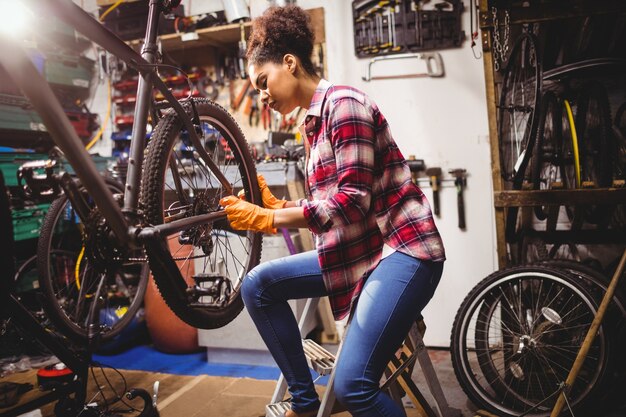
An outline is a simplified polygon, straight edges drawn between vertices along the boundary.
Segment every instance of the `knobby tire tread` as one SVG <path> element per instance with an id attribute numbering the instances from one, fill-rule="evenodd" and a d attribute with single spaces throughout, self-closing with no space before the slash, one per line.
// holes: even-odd
<path id="1" fill-rule="evenodd" d="M 142 177 L 141 203 L 147 221 L 151 224 L 160 224 L 163 220 L 163 206 L 162 197 L 165 185 L 163 176 L 168 163 L 170 152 L 178 134 L 182 129 L 182 122 L 175 113 L 169 112 L 159 122 L 155 128 L 147 150 Z M 243 301 L 239 291 L 235 298 L 226 308 L 215 311 L 190 307 L 183 295 L 188 286 L 181 275 L 172 277 L 164 269 L 154 268 L 152 272 L 157 288 L 168 307 L 182 320 L 193 327 L 207 329 L 220 328 L 231 322 L 243 309 Z M 230 113 L 216 103 L 207 99 L 195 99 L 196 106 L 199 116 L 208 114 L 223 123 L 235 142 L 231 147 L 236 144 L 236 161 L 247 169 L 250 189 L 246 190 L 246 196 L 250 197 L 250 202 L 258 205 L 262 204 L 256 176 L 256 169 L 242 131 Z M 261 236 L 257 234 L 253 237 L 252 258 L 252 267 L 259 263 L 261 255 Z M 159 264 L 158 260 L 153 258 L 158 255 L 147 249 L 148 256 L 150 263 Z"/>
<path id="2" fill-rule="evenodd" d="M 492 403 L 498 401 L 494 399 L 487 400 L 481 393 L 477 392 L 470 381 L 471 377 L 463 370 L 465 361 L 463 357 L 467 349 L 465 335 L 461 334 L 463 325 L 466 321 L 466 314 L 477 314 L 478 310 L 469 311 L 475 300 L 487 288 L 499 281 L 506 282 L 509 276 L 518 273 L 531 273 L 540 271 L 565 280 L 587 297 L 597 311 L 599 303 L 581 283 L 577 282 L 572 275 L 551 267 L 541 265 L 513 267 L 499 270 L 491 274 L 475 285 L 462 302 L 455 316 L 451 332 L 451 356 L 453 368 L 457 379 L 462 389 L 473 403 L 501 417 L 517 417 L 522 411 L 510 409 L 506 411 L 495 407 Z M 607 329 L 605 324 L 601 328 L 605 333 L 605 360 L 603 368 L 598 377 L 598 386 L 593 388 L 589 395 L 577 405 L 578 410 L 598 410 L 598 405 L 594 398 L 606 391 L 609 381 L 607 374 L 611 372 L 610 368 L 619 353 L 615 346 L 611 346 L 611 329 Z M 549 412 L 540 414 L 532 413 L 528 416 L 549 416 Z M 472 369 L 466 370 L 472 374 Z M 497 391 L 497 387 L 491 387 Z"/>
<path id="3" fill-rule="evenodd" d="M 54 326 L 67 337 L 80 343 L 88 341 L 88 331 L 71 320 L 59 305 L 55 293 L 48 263 L 52 241 L 58 218 L 69 200 L 66 195 L 61 195 L 52 202 L 42 224 L 37 250 L 37 268 L 39 272 L 39 283 L 43 295 L 42 300 L 44 308 Z M 140 279 L 135 296 L 131 302 L 125 314 L 111 328 L 108 332 L 101 333 L 99 337 L 102 342 L 107 342 L 119 334 L 132 320 L 142 305 L 149 275 L 145 273 Z M 105 177 L 105 183 L 115 192 L 123 192 L 123 185 L 116 181 Z M 86 257 L 83 262 L 87 262 Z"/>

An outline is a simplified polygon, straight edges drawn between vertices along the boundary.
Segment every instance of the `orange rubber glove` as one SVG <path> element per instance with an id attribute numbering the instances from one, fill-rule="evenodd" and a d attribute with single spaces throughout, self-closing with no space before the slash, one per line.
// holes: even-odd
<path id="1" fill-rule="evenodd" d="M 257 177 L 260 192 L 261 192 L 262 201 L 265 208 L 272 209 L 277 209 L 284 208 L 287 201 L 276 198 L 272 193 L 269 188 L 263 176 L 258 174 Z M 246 200 L 244 190 L 240 190 L 237 196 L 241 199 Z"/>
<path id="2" fill-rule="evenodd" d="M 220 204 L 224 207 L 229 221 L 232 227 L 237 230 L 249 230 L 267 233 L 275 233 L 278 231 L 273 227 L 274 215 L 274 210 L 261 207 L 238 198 L 234 196 L 228 196 L 220 199 Z"/>
<path id="3" fill-rule="evenodd" d="M 265 208 L 274 209 L 278 209 L 283 208 L 287 202 L 286 200 L 279 199 L 274 196 L 270 190 L 263 176 L 261 175 L 257 175 L 258 184 L 260 189 L 262 198 L 263 204 Z"/>

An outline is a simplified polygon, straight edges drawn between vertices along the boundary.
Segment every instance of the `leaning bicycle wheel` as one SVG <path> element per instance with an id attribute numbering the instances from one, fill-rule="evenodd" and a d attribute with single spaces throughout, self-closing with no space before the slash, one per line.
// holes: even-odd
<path id="1" fill-rule="evenodd" d="M 584 86 L 579 94 L 576 117 L 576 126 L 578 130 L 578 143 L 580 154 L 581 176 L 581 184 L 592 184 L 596 188 L 610 187 L 612 183 L 613 169 L 613 159 L 615 155 L 611 125 L 611 118 L 610 105 L 606 89 L 600 82 L 593 82 Z M 585 210 L 585 219 L 591 223 L 607 224 L 613 207 L 606 205 L 589 206 Z"/>
<path id="2" fill-rule="evenodd" d="M 612 146 L 610 105 L 606 89 L 602 84 L 596 82 L 585 85 L 579 95 L 576 116 L 576 125 L 581 162 L 581 182 L 593 182 L 595 187 L 610 187 L 612 180 L 612 160 L 614 150 Z"/>
<path id="3" fill-rule="evenodd" d="M 539 266 L 527 266 L 498 271 L 481 281 L 469 294 L 463 302 L 454 321 L 451 339 L 452 364 L 461 387 L 475 404 L 499 416 L 516 416 L 522 413 L 531 416 L 548 416 L 556 401 L 560 382 L 565 381 L 596 312 L 598 302 L 588 290 L 569 274 Z M 609 329 L 602 325 L 583 364 L 576 382 L 569 393 L 569 401 L 575 410 L 585 410 L 589 407 L 598 408 L 597 401 L 604 393 L 610 380 L 611 359 L 614 349 Z"/>
<path id="4" fill-rule="evenodd" d="M 37 252 L 37 262 L 40 288 L 43 294 L 44 307 L 50 319 L 57 329 L 68 337 L 83 342 L 87 340 L 91 322 L 97 321 L 100 340 L 107 341 L 113 338 L 129 324 L 142 304 L 148 277 L 148 268 L 144 253 L 138 253 L 133 256 L 123 256 L 108 245 L 107 232 L 103 219 L 84 189 L 80 189 L 91 208 L 90 220 L 82 221 L 66 195 L 57 198 L 51 205 L 42 225 Z M 112 193 L 123 193 L 123 186 L 116 181 L 105 179 Z M 99 316 L 89 318 L 93 306 Z"/>
<path id="5" fill-rule="evenodd" d="M 536 40 L 533 35 L 526 33 L 519 37 L 508 59 L 501 91 L 498 112 L 498 130 L 500 149 L 501 172 L 505 181 L 512 183 L 512 188 L 517 189 L 521 188 L 528 163 L 532 153 L 538 126 L 538 120 L 537 113 L 539 108 L 542 74 Z"/>
<path id="6" fill-rule="evenodd" d="M 239 290 L 244 277 L 260 260 L 262 237 L 260 233 L 236 231 L 231 229 L 227 221 L 221 220 L 164 237 L 164 246 L 175 262 L 178 273 L 162 266 L 162 252 L 146 247 L 154 279 L 165 301 L 175 314 L 190 325 L 200 328 L 215 328 L 224 326 L 235 318 L 244 307 Z M 219 200 L 227 194 L 189 140 L 180 118 L 173 112 L 168 112 L 156 126 L 149 144 L 142 179 L 142 202 L 147 222 L 155 225 L 219 210 Z M 209 151 L 213 160 L 235 191 L 244 190 L 247 201 L 257 204 L 261 203 L 255 168 L 247 143 L 238 125 L 226 110 L 208 99 L 197 99 L 195 105 L 205 146 Z"/>
<path id="7" fill-rule="evenodd" d="M 553 92 L 548 91 L 542 96 L 541 110 L 539 121 L 539 126 L 535 148 L 532 158 L 532 181 L 534 189 L 552 189 L 557 182 L 562 184 L 563 170 L 563 164 L 561 154 L 561 144 L 562 136 L 561 123 L 562 121 L 561 106 L 556 96 Z M 536 206 L 534 210 L 536 217 L 540 220 L 545 220 L 548 215 L 548 207 Z"/>

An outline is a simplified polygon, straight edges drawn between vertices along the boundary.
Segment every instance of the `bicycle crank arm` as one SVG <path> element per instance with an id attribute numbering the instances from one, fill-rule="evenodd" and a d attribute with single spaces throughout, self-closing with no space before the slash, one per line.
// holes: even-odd
<path id="1" fill-rule="evenodd" d="M 203 224 L 210 223 L 227 218 L 225 211 L 219 211 L 173 221 L 172 222 L 159 225 L 142 228 L 137 235 L 137 238 L 141 241 L 151 240 L 155 237 L 162 236 L 168 236 L 173 234 Z"/>

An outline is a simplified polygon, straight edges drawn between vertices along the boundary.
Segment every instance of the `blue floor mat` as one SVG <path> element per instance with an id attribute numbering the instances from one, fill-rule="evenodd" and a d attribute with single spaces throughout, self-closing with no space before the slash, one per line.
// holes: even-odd
<path id="1" fill-rule="evenodd" d="M 113 355 L 93 355 L 93 361 L 101 364 L 119 369 L 147 371 L 191 376 L 202 375 L 237 377 L 248 377 L 257 379 L 272 380 L 279 378 L 280 370 L 276 367 L 233 364 L 222 364 L 208 363 L 206 352 L 201 352 L 186 354 L 169 354 L 160 352 L 153 347 L 148 345 L 134 347 L 121 353 Z"/>
<path id="2" fill-rule="evenodd" d="M 277 367 L 234 364 L 228 364 L 208 363 L 206 352 L 200 352 L 188 354 L 169 354 L 158 351 L 150 345 L 143 345 L 131 348 L 121 353 L 113 355 L 93 355 L 93 361 L 103 365 L 119 369 L 147 371 L 190 376 L 202 375 L 235 377 L 239 378 L 246 377 L 263 380 L 277 380 L 280 375 L 280 371 Z M 325 385 L 327 377 L 318 379 L 315 384 Z M 319 375 L 313 374 L 313 379 Z"/>

